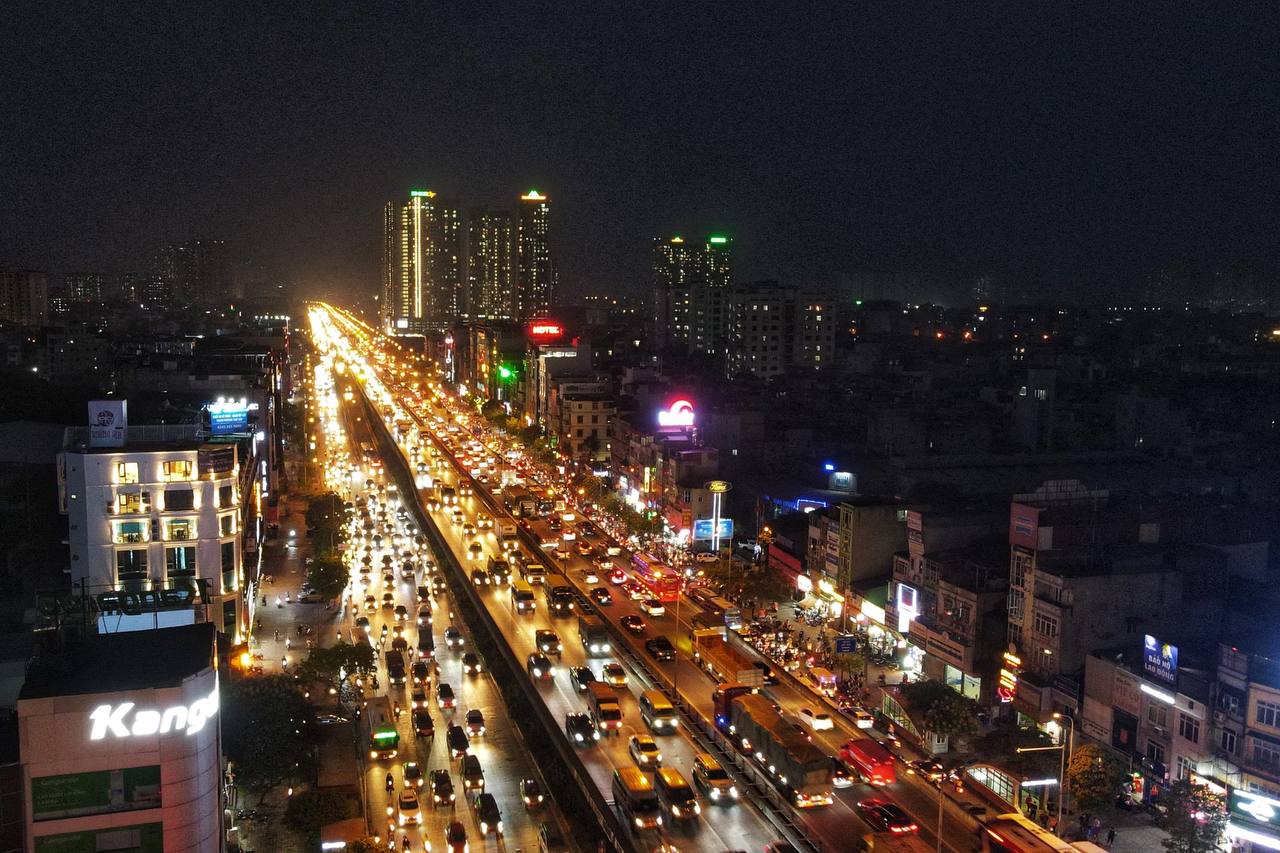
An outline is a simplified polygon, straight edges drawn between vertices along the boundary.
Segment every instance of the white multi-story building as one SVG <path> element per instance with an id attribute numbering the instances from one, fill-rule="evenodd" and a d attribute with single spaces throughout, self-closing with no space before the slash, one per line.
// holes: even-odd
<path id="1" fill-rule="evenodd" d="M 141 592 L 202 587 L 203 618 L 239 643 L 247 623 L 240 537 L 241 502 L 236 444 L 204 443 L 196 426 L 135 426 L 123 428 L 120 446 L 93 446 L 89 427 L 68 428 L 59 460 L 60 501 L 68 517 L 72 583 L 85 594 L 113 590 Z"/>

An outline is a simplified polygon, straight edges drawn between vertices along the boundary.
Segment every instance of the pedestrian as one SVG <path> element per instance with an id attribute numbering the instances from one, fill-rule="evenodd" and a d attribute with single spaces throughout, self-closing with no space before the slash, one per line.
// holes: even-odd
<path id="1" fill-rule="evenodd" d="M 1114 843 L 1116 836 L 1116 829 L 1113 827 L 1108 830 L 1106 837 L 1106 847 L 1111 848 Z"/>

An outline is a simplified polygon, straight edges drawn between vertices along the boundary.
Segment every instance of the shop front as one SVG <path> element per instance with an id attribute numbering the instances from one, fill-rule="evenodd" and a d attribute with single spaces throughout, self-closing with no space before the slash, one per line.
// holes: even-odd
<path id="1" fill-rule="evenodd" d="M 1227 793 L 1228 819 L 1226 834 L 1245 853 L 1280 850 L 1280 799 L 1260 793 L 1232 787 Z"/>

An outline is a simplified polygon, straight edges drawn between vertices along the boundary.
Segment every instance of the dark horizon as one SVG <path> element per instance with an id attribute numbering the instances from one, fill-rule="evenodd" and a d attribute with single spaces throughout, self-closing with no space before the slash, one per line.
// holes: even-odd
<path id="1" fill-rule="evenodd" d="M 1094 295 L 1130 296 L 1141 277 L 1164 267 L 1277 272 L 1280 256 L 1272 231 L 1280 171 L 1275 159 L 1275 9 L 1229 19 L 1151 4 L 1125 9 L 1065 5 L 999 14 L 940 6 L 935 11 L 763 6 L 724 15 L 675 4 L 568 14 L 526 6 L 491 19 L 447 20 L 425 11 L 402 18 L 333 6 L 305 21 L 277 9 L 189 11 L 176 20 L 147 4 L 125 8 L 24 9 L 12 14 L 3 45 L 13 62 L 0 102 L 9 119 L 0 187 L 9 201 L 0 217 L 0 265 L 70 271 L 140 272 L 161 242 L 220 238 L 272 280 L 296 282 L 300 294 L 372 293 L 377 285 L 381 205 L 412 187 L 427 185 L 467 206 L 507 204 L 533 185 L 550 195 L 564 292 L 644 292 L 652 236 L 725 232 L 735 237 L 739 277 L 840 285 L 872 271 L 955 288 L 983 270 Z"/>

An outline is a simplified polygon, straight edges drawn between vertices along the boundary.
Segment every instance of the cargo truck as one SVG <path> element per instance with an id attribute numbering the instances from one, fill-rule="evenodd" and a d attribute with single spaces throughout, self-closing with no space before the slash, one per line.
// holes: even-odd
<path id="1" fill-rule="evenodd" d="M 579 632 L 584 651 L 589 656 L 609 655 L 611 651 L 611 644 L 608 630 L 603 620 L 597 616 L 582 613 L 579 617 Z"/>
<path id="2" fill-rule="evenodd" d="M 587 695 L 592 719 L 602 733 L 619 733 L 622 723 L 622 713 L 617 694 L 611 687 L 601 682 L 596 681 L 587 684 Z"/>
<path id="3" fill-rule="evenodd" d="M 402 652 L 396 649 L 387 651 L 385 657 L 389 683 L 393 685 L 402 685 L 406 683 L 406 675 L 404 658 Z"/>
<path id="4" fill-rule="evenodd" d="M 515 550 L 518 546 L 518 528 L 514 521 L 507 519 L 499 519 L 496 523 L 496 533 L 501 551 L 505 552 Z"/>
<path id="5" fill-rule="evenodd" d="M 695 629 L 692 633 L 692 643 L 694 660 L 718 681 L 724 683 L 739 683 L 758 689 L 764 685 L 764 674 L 737 645 L 736 635 L 730 639 L 726 627 Z"/>
<path id="6" fill-rule="evenodd" d="M 800 809 L 830 805 L 833 801 L 832 759 L 813 744 L 789 722 L 783 718 L 773 703 L 762 695 L 751 693 L 750 686 L 739 684 L 723 684 L 712 694 L 715 725 L 729 736 L 740 751 L 749 756 L 767 773 L 777 789 Z"/>

